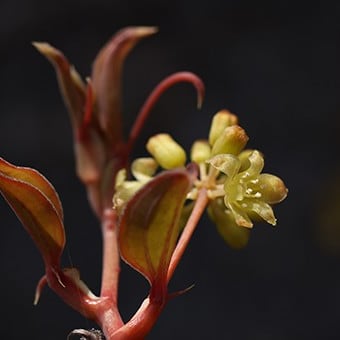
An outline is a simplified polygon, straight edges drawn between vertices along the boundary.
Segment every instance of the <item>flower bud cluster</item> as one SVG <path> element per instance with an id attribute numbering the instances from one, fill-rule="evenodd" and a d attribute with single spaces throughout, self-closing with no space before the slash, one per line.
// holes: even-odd
<path id="1" fill-rule="evenodd" d="M 209 198 L 208 213 L 210 217 L 216 225 L 219 232 L 226 242 L 235 248 L 239 248 L 247 244 L 249 236 L 249 230 L 253 225 L 253 221 L 262 220 L 274 225 L 277 223 L 273 212 L 272 205 L 281 202 L 287 195 L 287 189 L 281 179 L 274 175 L 263 173 L 264 161 L 263 155 L 257 150 L 244 149 L 249 139 L 244 129 L 238 125 L 238 117 L 226 110 L 221 110 L 215 114 L 212 120 L 208 140 L 198 140 L 193 143 L 190 156 L 192 162 L 196 163 L 199 168 L 199 175 L 192 189 L 187 196 L 188 200 L 196 200 L 201 189 L 205 189 Z M 186 154 L 182 147 L 168 134 L 158 134 L 148 140 L 146 147 L 152 158 L 139 158 L 132 163 L 131 171 L 136 180 L 126 181 L 126 170 L 120 170 L 116 180 L 116 193 L 113 200 L 115 208 L 119 211 L 131 197 L 137 191 L 150 180 L 156 172 L 158 167 L 168 170 L 184 166 L 186 162 Z"/>

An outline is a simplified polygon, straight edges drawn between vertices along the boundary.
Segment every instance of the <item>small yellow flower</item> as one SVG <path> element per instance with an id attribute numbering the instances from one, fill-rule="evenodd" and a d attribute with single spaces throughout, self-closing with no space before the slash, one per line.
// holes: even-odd
<path id="1" fill-rule="evenodd" d="M 261 174 L 264 164 L 263 156 L 256 150 L 249 154 L 248 158 L 239 157 L 229 154 L 221 154 L 215 156 L 207 162 L 213 167 L 225 175 L 225 179 L 223 187 L 224 191 L 224 202 L 226 206 L 232 213 L 238 225 L 250 228 L 253 226 L 250 216 L 254 213 L 270 224 L 275 225 L 276 219 L 270 204 L 280 203 L 287 195 L 287 190 L 282 180 L 275 176 L 270 174 Z M 249 164 L 244 170 L 241 170 L 243 164 Z"/>

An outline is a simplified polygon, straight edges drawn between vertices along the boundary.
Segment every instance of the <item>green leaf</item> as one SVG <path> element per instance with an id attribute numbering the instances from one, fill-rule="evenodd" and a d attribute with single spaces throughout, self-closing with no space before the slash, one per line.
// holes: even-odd
<path id="1" fill-rule="evenodd" d="M 175 169 L 177 170 L 166 171 L 157 176 L 136 193 L 127 204 L 122 216 L 120 224 L 119 241 L 120 250 L 122 258 L 130 265 L 146 277 L 153 288 L 157 286 L 162 290 L 166 287 L 166 281 L 167 273 L 172 254 L 174 250 L 180 230 L 179 229 L 179 221 L 186 196 L 192 184 L 192 180 L 189 171 L 182 169 Z"/>
<path id="2" fill-rule="evenodd" d="M 35 170 L 29 168 L 17 167 L 7 162 L 0 158 L 0 191 L 35 242 L 43 257 L 46 264 L 57 265 L 64 247 L 65 241 L 65 234 L 62 219 L 63 218 L 62 207 L 58 196 L 52 185 L 39 173 Z"/>

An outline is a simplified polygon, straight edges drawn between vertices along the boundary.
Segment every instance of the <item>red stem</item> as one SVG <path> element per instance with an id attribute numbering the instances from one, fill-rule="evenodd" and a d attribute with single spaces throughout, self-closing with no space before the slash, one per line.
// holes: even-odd
<path id="1" fill-rule="evenodd" d="M 179 263 L 189 242 L 204 211 L 209 201 L 206 189 L 202 188 L 199 192 L 198 197 L 196 201 L 192 212 L 185 226 L 172 256 L 169 267 L 168 272 L 167 280 L 169 282 L 173 275 L 175 270 Z"/>
<path id="2" fill-rule="evenodd" d="M 120 270 L 120 262 L 119 251 L 117 241 L 117 217 L 115 211 L 112 209 L 108 208 L 104 211 L 103 216 L 102 230 L 103 238 L 103 265 L 102 274 L 101 297 L 109 297 L 115 305 L 117 303 L 118 285 Z"/>
<path id="3" fill-rule="evenodd" d="M 106 328 L 110 325 L 104 323 L 102 327 L 107 340 L 140 340 L 145 338 L 155 324 L 167 301 L 162 301 L 160 304 L 152 300 L 148 297 L 143 302 L 139 309 L 130 320 L 130 321 L 117 330 Z M 167 280 L 170 280 L 187 246 L 200 218 L 206 207 L 209 201 L 206 190 L 203 187 L 200 191 L 193 210 L 183 231 L 172 257 L 168 272 Z"/>
<path id="4" fill-rule="evenodd" d="M 107 340 L 141 340 L 145 338 L 149 333 L 157 320 L 163 309 L 165 305 L 165 302 L 161 304 L 151 302 L 150 298 L 146 298 L 138 310 L 128 323 L 116 331 L 112 333 L 108 333 L 103 329 L 105 336 Z"/>
<path id="5" fill-rule="evenodd" d="M 181 82 L 189 82 L 196 88 L 198 96 L 197 103 L 198 108 L 200 108 L 202 104 L 205 90 L 204 85 L 202 81 L 199 77 L 194 74 L 190 72 L 179 72 L 171 75 L 167 77 L 158 84 L 151 93 L 145 102 L 138 114 L 136 119 L 130 132 L 128 143 L 128 150 L 131 150 L 151 110 L 158 100 L 163 93 L 168 89 L 174 85 Z"/>

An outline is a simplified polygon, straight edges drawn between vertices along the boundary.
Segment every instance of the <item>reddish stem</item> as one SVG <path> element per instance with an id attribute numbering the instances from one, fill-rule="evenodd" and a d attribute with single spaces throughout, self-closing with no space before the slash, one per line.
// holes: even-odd
<path id="1" fill-rule="evenodd" d="M 104 328 L 103 331 L 107 340 L 141 340 L 145 338 L 149 333 L 157 320 L 163 309 L 165 305 L 165 302 L 161 304 L 154 303 L 148 298 L 146 298 L 138 310 L 135 314 L 130 320 L 130 321 L 113 333 L 108 333 Z"/>
<path id="2" fill-rule="evenodd" d="M 101 297 L 107 297 L 111 299 L 114 304 L 117 304 L 118 285 L 120 270 L 120 262 L 118 245 L 117 240 L 117 218 L 116 214 L 114 210 L 109 208 L 104 211 L 103 216 L 102 230 L 103 238 L 103 265 L 102 274 Z"/>
<path id="3" fill-rule="evenodd" d="M 167 280 L 169 282 L 173 275 L 175 270 L 179 263 L 199 221 L 209 201 L 206 189 L 202 188 L 199 192 L 198 197 L 196 201 L 192 212 L 185 226 L 172 256 L 169 267 L 168 272 Z"/>
<path id="4" fill-rule="evenodd" d="M 156 86 L 147 99 L 138 114 L 136 119 L 130 132 L 128 143 L 128 150 L 131 150 L 151 110 L 154 106 L 162 94 L 168 89 L 174 85 L 181 82 L 187 82 L 192 84 L 196 88 L 198 96 L 197 103 L 198 108 L 200 108 L 202 104 L 204 96 L 205 90 L 204 85 L 202 81 L 199 77 L 194 74 L 190 72 L 179 72 L 171 75 L 167 77 Z"/>
<path id="5" fill-rule="evenodd" d="M 81 314 L 85 317 L 94 320 L 96 319 L 96 310 L 101 303 L 101 299 L 97 297 L 93 297 L 88 295 L 84 293 L 76 283 L 61 270 L 50 267 L 46 267 L 46 278 L 49 286 L 63 301 Z"/>
<path id="6" fill-rule="evenodd" d="M 152 329 L 165 306 L 167 301 L 162 301 L 160 304 L 152 300 L 148 297 L 143 302 L 139 309 L 130 320 L 130 321 L 118 329 L 119 330 L 108 329 L 109 324 L 102 323 L 102 328 L 107 340 L 137 340 L 144 339 Z M 170 280 L 188 244 L 201 216 L 205 209 L 209 201 L 206 189 L 202 188 L 200 191 L 193 210 L 189 218 L 180 238 L 172 257 L 168 272 L 167 280 Z"/>

